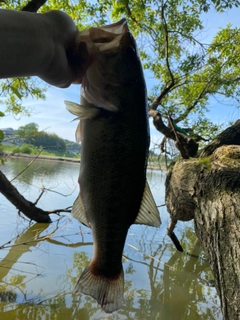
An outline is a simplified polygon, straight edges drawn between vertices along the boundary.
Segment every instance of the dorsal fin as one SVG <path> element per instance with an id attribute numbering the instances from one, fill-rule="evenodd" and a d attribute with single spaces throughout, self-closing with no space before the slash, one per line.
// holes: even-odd
<path id="1" fill-rule="evenodd" d="M 149 186 L 147 180 L 146 181 L 145 187 L 144 191 L 140 208 L 138 215 L 134 223 L 137 224 L 144 224 L 150 226 L 159 227 L 161 223 L 161 221 L 158 209 L 156 204 Z"/>

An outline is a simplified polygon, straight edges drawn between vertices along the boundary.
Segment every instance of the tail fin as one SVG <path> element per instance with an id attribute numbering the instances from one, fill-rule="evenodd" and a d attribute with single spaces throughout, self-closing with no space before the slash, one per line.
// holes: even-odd
<path id="1" fill-rule="evenodd" d="M 110 279 L 106 277 L 94 275 L 91 271 L 89 265 L 84 271 L 80 277 L 75 288 L 76 292 L 80 292 L 84 294 L 92 296 L 101 306 L 102 309 L 107 313 L 111 313 L 121 308 L 124 301 L 123 297 L 124 287 L 124 273 L 122 269 L 117 279 Z"/>

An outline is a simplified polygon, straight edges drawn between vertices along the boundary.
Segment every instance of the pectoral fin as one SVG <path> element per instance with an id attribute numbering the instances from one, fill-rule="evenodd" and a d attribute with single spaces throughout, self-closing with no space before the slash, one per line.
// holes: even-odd
<path id="1" fill-rule="evenodd" d="M 75 115 L 78 117 L 72 120 L 78 120 L 91 119 L 97 116 L 101 111 L 100 109 L 85 102 L 87 104 L 85 105 L 80 105 L 76 103 L 68 101 L 65 100 L 64 102 L 68 111 L 74 115 Z M 75 134 L 76 142 L 79 143 L 81 142 L 82 134 L 82 130 L 81 121 L 80 121 L 77 127 Z"/>
<path id="2" fill-rule="evenodd" d="M 99 108 L 90 106 L 88 105 L 80 105 L 76 103 L 68 101 L 65 100 L 64 102 L 68 111 L 74 115 L 78 116 L 77 117 L 75 120 L 79 119 L 80 120 L 87 119 L 91 119 L 95 117 L 99 114 L 100 110 Z"/>
<path id="3" fill-rule="evenodd" d="M 79 194 L 78 196 L 74 202 L 71 213 L 73 217 L 79 221 L 83 224 L 88 227 L 90 227 L 88 222 L 86 216 L 84 208 L 81 197 Z"/>
<path id="4" fill-rule="evenodd" d="M 160 215 L 151 191 L 147 181 L 146 182 L 145 187 L 141 204 L 139 212 L 137 217 L 134 223 L 137 224 L 144 224 L 150 226 L 159 227 L 161 223 Z"/>

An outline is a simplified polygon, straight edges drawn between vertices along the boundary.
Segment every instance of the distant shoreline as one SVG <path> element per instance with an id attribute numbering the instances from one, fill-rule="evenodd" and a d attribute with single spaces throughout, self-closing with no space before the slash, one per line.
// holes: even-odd
<path id="1" fill-rule="evenodd" d="M 80 163 L 80 159 L 68 158 L 55 156 L 39 155 L 39 156 L 31 154 L 18 153 L 4 152 L 0 152 L 0 156 L 6 157 L 17 158 L 22 158 L 35 159 L 36 157 L 36 160 L 49 160 L 54 161 L 69 162 Z"/>
<path id="2" fill-rule="evenodd" d="M 18 153 L 4 152 L 0 152 L 0 156 L 4 157 L 19 158 L 35 159 L 36 157 L 36 160 L 47 160 L 65 162 L 79 163 L 81 162 L 80 159 L 69 158 L 54 156 L 39 155 L 39 156 L 31 154 Z M 150 170 L 157 170 L 164 171 L 158 166 L 148 166 L 147 169 Z"/>

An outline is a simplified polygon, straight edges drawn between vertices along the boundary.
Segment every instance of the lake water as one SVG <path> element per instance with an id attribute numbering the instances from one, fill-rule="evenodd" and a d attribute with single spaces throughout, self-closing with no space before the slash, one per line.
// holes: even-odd
<path id="1" fill-rule="evenodd" d="M 125 275 L 125 303 L 122 309 L 110 315 L 103 312 L 92 297 L 74 293 L 74 287 L 81 273 L 91 257 L 93 248 L 91 230 L 85 227 L 72 217 L 70 213 L 62 213 L 60 217 L 56 215 L 51 215 L 53 223 L 49 224 L 31 223 L 18 214 L 17 210 L 0 193 L 0 320 L 7 320 L 56 320 L 106 320 L 128 320 L 132 319 L 141 320 L 181 320 L 185 319 L 198 320 L 221 320 L 220 303 L 215 289 L 212 285 L 213 277 L 203 252 L 197 242 L 192 222 L 186 223 L 178 223 L 176 233 L 186 253 L 177 252 L 171 241 L 166 235 L 166 229 L 170 219 L 165 207 L 159 207 L 162 224 L 160 229 L 138 225 L 134 225 L 130 228 L 124 249 L 123 264 Z M 78 193 L 77 181 L 79 172 L 79 164 L 73 163 L 37 160 L 21 175 L 12 182 L 28 200 L 35 202 L 44 186 L 45 191 L 37 205 L 46 210 L 65 208 L 72 205 Z M 165 175 L 159 171 L 148 171 L 148 180 L 157 204 L 164 205 L 164 185 Z M 19 159 L 9 159 L 2 170 L 9 179 L 13 179 L 28 164 L 29 160 Z"/>

